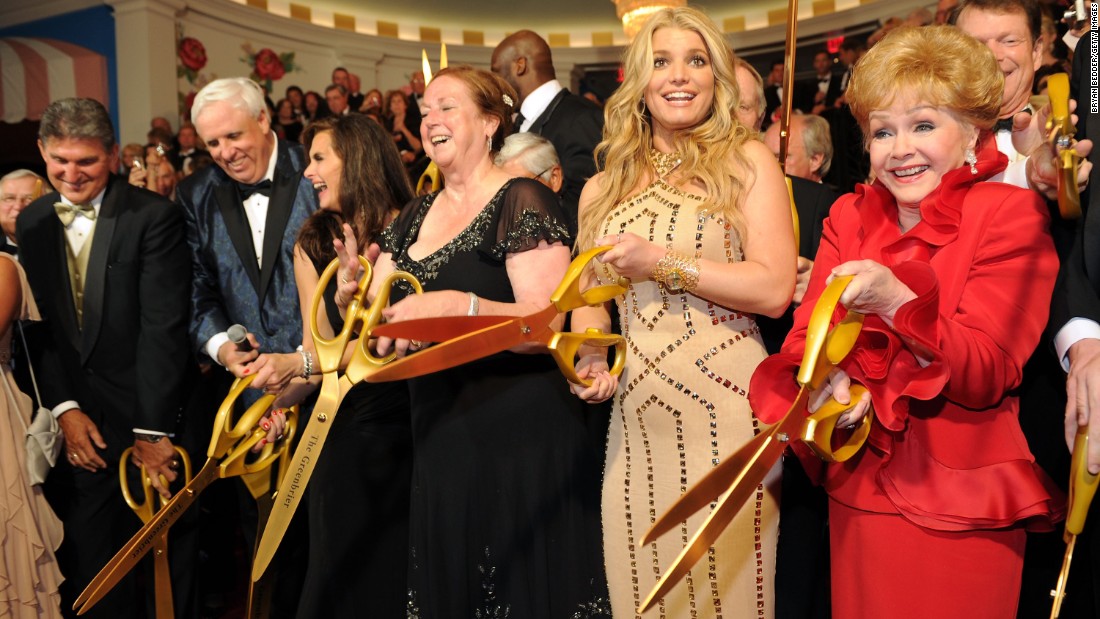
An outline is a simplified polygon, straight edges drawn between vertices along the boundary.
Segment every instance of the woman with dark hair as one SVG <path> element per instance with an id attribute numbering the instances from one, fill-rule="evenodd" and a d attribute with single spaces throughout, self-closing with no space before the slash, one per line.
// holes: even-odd
<path id="1" fill-rule="evenodd" d="M 365 603 L 378 618 L 403 616 L 405 606 L 411 440 L 407 383 L 356 384 L 342 402 L 309 487 L 309 561 L 297 617 L 360 617 Z M 305 362 L 315 351 L 308 318 L 320 273 L 336 255 L 333 244 L 346 224 L 360 245 L 367 248 L 413 196 L 409 181 L 389 135 L 375 122 L 360 114 L 324 119 L 309 126 L 302 136 L 311 161 L 303 174 L 314 183 L 321 208 L 301 227 L 295 249 L 295 275 L 304 319 L 302 352 L 261 355 L 252 365 L 257 374 L 252 386 L 282 391 L 275 404 L 279 409 L 299 402 L 320 385 L 320 376 L 304 376 L 314 364 Z M 321 334 L 330 339 L 343 325 L 333 297 L 336 283 L 334 278 L 315 317 Z M 276 411 L 270 430 L 272 440 L 283 431 L 284 416 Z"/>
<path id="2" fill-rule="evenodd" d="M 322 95 L 314 91 L 307 91 L 304 97 L 304 116 L 303 125 L 306 127 L 319 120 L 332 116 L 331 112 L 325 99 Z"/>
<path id="3" fill-rule="evenodd" d="M 398 90 L 387 92 L 384 102 L 383 122 L 387 129 L 391 131 L 394 141 L 397 146 L 403 161 L 407 164 L 414 162 L 422 151 L 422 144 L 420 138 L 413 133 L 415 126 L 412 130 L 406 126 L 408 118 L 408 101 L 404 93 Z"/>
<path id="4" fill-rule="evenodd" d="M 276 132 L 279 139 L 291 142 L 298 142 L 303 130 L 303 123 L 295 114 L 292 102 L 288 99 L 281 99 L 276 105 L 276 114 L 272 123 L 272 127 Z"/>
<path id="5" fill-rule="evenodd" d="M 415 460 L 410 516 L 408 617 L 511 617 L 529 619 L 607 616 L 605 579 L 600 549 L 599 506 L 600 458 L 604 437 L 597 411 L 572 397 L 553 360 L 544 349 L 519 347 L 468 364 L 409 380 Z M 391 322 L 430 316 L 528 315 L 544 307 L 569 266 L 571 241 L 566 217 L 554 192 L 535 180 L 513 177 L 493 165 L 492 157 L 510 131 L 518 95 L 500 76 L 466 66 L 442 69 L 427 86 L 421 134 L 428 152 L 445 178 L 445 189 L 412 201 L 383 235 L 370 294 L 386 276 L 398 269 L 414 274 L 423 285 L 423 295 L 396 286 L 384 316 Z M 350 238 L 341 256 L 339 301 L 356 288 L 358 239 Z M 420 342 L 397 340 L 398 355 L 422 347 Z M 396 343 L 380 338 L 377 352 L 386 353 Z"/>

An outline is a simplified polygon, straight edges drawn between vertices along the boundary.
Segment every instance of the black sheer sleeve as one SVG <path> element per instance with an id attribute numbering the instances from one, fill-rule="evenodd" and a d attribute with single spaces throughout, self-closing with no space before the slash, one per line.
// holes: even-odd
<path id="1" fill-rule="evenodd" d="M 559 242 L 572 247 L 573 239 L 569 231 L 565 212 L 558 197 L 544 185 L 531 179 L 516 179 L 511 181 L 502 198 L 502 204 L 496 215 L 495 228 L 485 238 L 482 250 L 499 260 L 503 260 L 507 254 L 527 251 L 538 246 L 540 240 L 550 243 Z"/>

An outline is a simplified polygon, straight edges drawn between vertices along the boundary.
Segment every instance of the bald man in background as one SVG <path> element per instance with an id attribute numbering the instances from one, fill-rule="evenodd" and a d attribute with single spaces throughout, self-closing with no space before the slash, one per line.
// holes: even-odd
<path id="1" fill-rule="evenodd" d="M 505 38 L 492 52 L 491 70 L 503 78 L 515 89 L 519 96 L 514 108 L 518 115 L 515 120 L 515 132 L 532 132 L 547 138 L 553 144 L 560 159 L 564 173 L 564 182 L 561 194 L 562 202 L 569 217 L 572 233 L 576 232 L 579 195 L 585 183 L 596 171 L 593 151 L 602 138 L 603 112 L 597 105 L 581 96 L 571 93 L 557 81 L 550 48 L 544 39 L 530 30 L 521 30 Z"/>

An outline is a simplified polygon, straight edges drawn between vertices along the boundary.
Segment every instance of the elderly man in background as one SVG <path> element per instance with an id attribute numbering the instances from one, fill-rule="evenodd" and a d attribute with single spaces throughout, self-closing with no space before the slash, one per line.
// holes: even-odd
<path id="1" fill-rule="evenodd" d="M 181 210 L 166 199 L 131 185 L 111 172 L 117 168 L 118 148 L 111 119 L 102 104 L 91 99 L 70 98 L 52 102 L 42 114 L 38 143 L 51 184 L 60 190 L 41 197 L 21 212 L 16 225 L 22 263 L 44 321 L 42 337 L 32 339 L 42 402 L 57 418 L 64 436 L 65 457 L 55 466 L 46 482 L 46 494 L 64 525 L 65 539 L 57 555 L 63 575 L 62 607 L 70 608 L 77 595 L 141 524 L 124 502 L 119 483 L 121 452 L 132 446 L 132 464 L 144 466 L 155 489 L 164 497 L 171 496 L 166 482 L 175 481 L 179 464 L 173 448 L 183 429 L 182 414 L 194 373 L 187 343 L 188 297 L 192 275 Z M 152 587 L 139 591 L 133 574 L 128 575 L 86 616 L 110 618 L 139 616 L 152 596 Z M 187 553 L 178 546 L 170 552 L 174 579 L 186 578 L 197 559 L 192 545 Z M 193 588 L 176 579 L 176 616 L 191 616 L 195 612 Z M 186 525 L 173 527 L 171 540 L 178 545 L 185 536 L 193 543 L 193 535 Z M 125 470 L 139 483 L 136 465 Z"/>
<path id="2" fill-rule="evenodd" d="M 576 231 L 578 199 L 584 184 L 597 171 L 592 153 L 602 138 L 603 122 L 603 110 L 592 102 L 565 89 L 557 80 L 550 47 L 544 39 L 530 30 L 522 30 L 507 37 L 494 49 L 491 59 L 491 70 L 506 80 L 519 94 L 514 108 L 518 113 L 514 123 L 516 132 L 531 132 L 544 136 L 552 142 L 561 161 L 564 174 L 564 185 L 561 195 L 571 230 Z"/>
<path id="3" fill-rule="evenodd" d="M 552 143 L 544 137 L 531 133 L 515 133 L 506 138 L 502 147 L 493 161 L 496 165 L 515 177 L 531 178 L 544 184 L 557 194 L 563 186 L 563 172 L 555 149 Z"/>
<path id="4" fill-rule="evenodd" d="M 357 111 L 362 104 L 364 99 L 364 94 L 359 92 L 359 86 L 358 79 L 351 74 L 345 67 L 337 67 L 332 71 L 331 78 L 331 83 L 340 86 L 344 89 L 343 93 L 346 98 L 345 107 Z M 338 113 L 334 111 L 334 114 L 338 115 Z"/>
<path id="5" fill-rule="evenodd" d="M 748 62 L 738 57 L 735 61 L 736 78 L 740 94 L 736 116 L 740 122 L 756 132 L 760 132 L 764 118 L 766 105 L 764 94 L 764 86 L 762 77 Z"/>
<path id="6" fill-rule="evenodd" d="M 18 256 L 16 237 L 16 218 L 33 201 L 36 184 L 43 179 L 31 170 L 23 169 L 18 169 L 7 174 L 0 178 L 0 228 L 3 232 L 3 236 L 0 240 L 0 251 Z"/>

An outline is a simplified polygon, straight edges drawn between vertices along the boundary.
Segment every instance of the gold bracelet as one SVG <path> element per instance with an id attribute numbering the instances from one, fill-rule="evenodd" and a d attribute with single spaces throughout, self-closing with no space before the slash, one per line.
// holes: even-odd
<path id="1" fill-rule="evenodd" d="M 677 252 L 669 250 L 663 258 L 657 262 L 653 271 L 653 279 L 663 288 L 672 293 L 691 292 L 698 286 L 700 268 L 696 258 Z"/>

